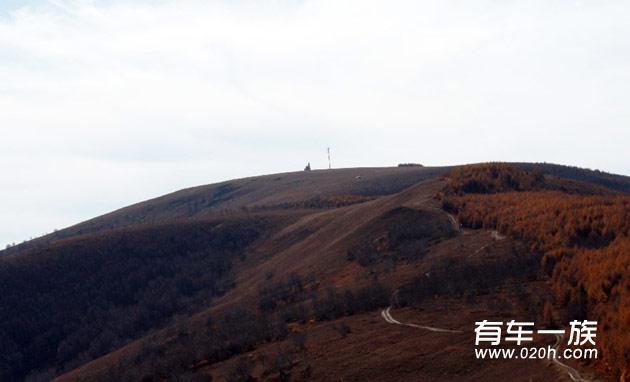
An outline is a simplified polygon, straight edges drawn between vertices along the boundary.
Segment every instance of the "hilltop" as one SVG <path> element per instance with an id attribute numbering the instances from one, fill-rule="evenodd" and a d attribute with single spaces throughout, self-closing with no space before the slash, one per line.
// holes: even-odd
<path id="1" fill-rule="evenodd" d="M 604 360 L 570 365 L 585 374 L 612 380 L 627 374 L 627 330 L 628 236 L 630 177 L 549 164 L 491 164 L 449 167 L 360 168 L 288 173 L 241 179 L 182 190 L 121 209 L 4 251 L 0 260 L 0 308 L 1 370 L 3 379 L 78 380 L 287 380 L 391 380 L 570 379 L 565 369 L 537 360 L 487 362 L 474 359 L 471 349 L 471 326 L 476 319 L 528 319 L 551 325 L 566 325 L 566 319 L 578 315 L 606 321 L 600 342 Z M 449 334 L 396 325 L 382 318 L 381 311 L 390 306 L 396 320 L 452 330 Z M 536 344 L 553 344 L 553 338 L 536 338 Z M 516 364 L 522 372 L 512 376 Z"/>

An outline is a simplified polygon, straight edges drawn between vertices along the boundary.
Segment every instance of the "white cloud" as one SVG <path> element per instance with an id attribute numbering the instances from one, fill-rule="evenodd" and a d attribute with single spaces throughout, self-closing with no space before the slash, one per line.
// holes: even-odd
<path id="1" fill-rule="evenodd" d="M 71 1 L 57 0 L 24 6 L 0 17 L 0 167 L 5 179 L 1 184 L 0 242 L 15 240 L 90 217 L 117 207 L 189 185 L 260 173 L 300 169 L 307 160 L 323 167 L 325 146 L 333 146 L 337 166 L 386 165 L 404 161 L 444 164 L 490 160 L 556 161 L 630 174 L 630 163 L 623 153 L 630 136 L 627 88 L 630 80 L 630 5 L 622 1 L 360 1 L 157 1 Z"/>

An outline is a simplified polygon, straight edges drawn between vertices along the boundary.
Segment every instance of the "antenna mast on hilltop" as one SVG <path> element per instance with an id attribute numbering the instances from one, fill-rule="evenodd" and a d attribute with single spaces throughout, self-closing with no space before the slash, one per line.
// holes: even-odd
<path id="1" fill-rule="evenodd" d="M 329 169 L 331 169 L 331 162 L 330 153 L 330 149 L 328 146 L 327 150 L 328 160 L 329 165 Z"/>

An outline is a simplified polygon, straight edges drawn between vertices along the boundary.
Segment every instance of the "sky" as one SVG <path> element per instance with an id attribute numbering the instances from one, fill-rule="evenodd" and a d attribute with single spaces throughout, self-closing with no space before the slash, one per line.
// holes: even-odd
<path id="1" fill-rule="evenodd" d="M 547 161 L 630 175 L 630 98 L 630 2 L 593 0 L 555 0 L 317 1 L 97 0 L 0 0 L 0 244 L 20 242 L 130 204 L 190 186 L 267 173 L 301 170 L 309 161 L 315 169 L 327 167 L 326 148 L 331 146 L 333 167 L 388 166 L 403 162 L 443 165 L 490 161 Z"/>

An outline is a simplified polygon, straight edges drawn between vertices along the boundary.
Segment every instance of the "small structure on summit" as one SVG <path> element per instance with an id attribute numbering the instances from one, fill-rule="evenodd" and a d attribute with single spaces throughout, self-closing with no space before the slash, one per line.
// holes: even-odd
<path id="1" fill-rule="evenodd" d="M 329 169 L 333 168 L 331 166 L 331 156 L 330 147 L 328 147 L 327 150 L 328 159 Z"/>
<path id="2" fill-rule="evenodd" d="M 311 171 L 310 161 L 309 163 L 308 161 L 308 163 L 304 169 L 304 171 Z"/>

